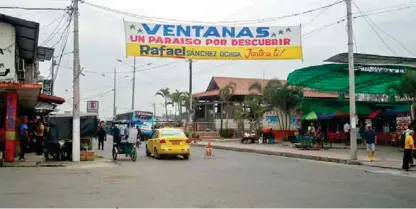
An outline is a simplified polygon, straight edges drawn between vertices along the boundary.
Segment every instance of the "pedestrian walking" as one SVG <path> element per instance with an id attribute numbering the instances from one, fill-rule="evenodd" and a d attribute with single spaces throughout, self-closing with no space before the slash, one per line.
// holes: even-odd
<path id="1" fill-rule="evenodd" d="M 42 149 L 43 151 L 42 143 L 43 143 L 45 127 L 44 127 L 42 119 L 40 119 L 39 121 L 38 119 L 36 130 L 36 155 L 42 155 Z"/>
<path id="2" fill-rule="evenodd" d="M 412 152 L 414 148 L 414 131 L 412 130 L 410 130 L 408 135 L 406 136 L 404 148 L 403 162 L 402 169 L 409 171 L 411 158 L 412 158 Z"/>
<path id="3" fill-rule="evenodd" d="M 98 137 L 98 149 L 99 151 L 101 146 L 101 150 L 104 150 L 104 141 L 106 141 L 106 133 L 103 127 L 104 126 L 100 126 L 97 133 Z"/>
<path id="4" fill-rule="evenodd" d="M 25 117 L 24 117 L 22 122 L 19 126 L 19 131 L 20 147 L 19 160 L 25 160 L 25 154 L 27 146 L 29 133 L 28 132 L 27 118 Z"/>
<path id="5" fill-rule="evenodd" d="M 364 134 L 365 142 L 366 146 L 366 150 L 368 154 L 368 158 L 370 162 L 373 161 L 375 161 L 375 154 L 376 134 L 374 130 L 374 128 L 373 130 L 370 124 L 369 126 L 368 124 L 367 129 Z"/>

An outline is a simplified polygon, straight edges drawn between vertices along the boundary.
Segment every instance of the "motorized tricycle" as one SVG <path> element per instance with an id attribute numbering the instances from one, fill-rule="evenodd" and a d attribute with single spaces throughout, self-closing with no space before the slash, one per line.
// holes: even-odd
<path id="1" fill-rule="evenodd" d="M 126 136 L 122 136 L 123 140 L 119 143 L 115 142 L 113 142 L 112 154 L 113 160 L 117 160 L 118 155 L 120 154 L 124 154 L 127 156 L 128 156 L 135 162 L 137 158 L 137 154 L 136 147 L 139 147 L 140 143 L 140 140 L 137 140 L 136 143 L 128 143 L 126 139 L 123 138 Z M 113 124 L 125 125 L 130 123 L 129 122 L 125 121 L 114 121 Z"/>
<path id="2" fill-rule="evenodd" d="M 255 132 L 251 131 L 253 132 L 245 132 L 241 140 L 241 143 L 245 144 L 250 143 L 254 143 L 259 140 L 258 139 L 258 138 Z"/>

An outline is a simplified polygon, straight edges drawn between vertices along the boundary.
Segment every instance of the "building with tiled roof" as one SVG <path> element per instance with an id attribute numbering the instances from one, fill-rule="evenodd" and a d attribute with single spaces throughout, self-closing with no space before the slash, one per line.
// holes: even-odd
<path id="1" fill-rule="evenodd" d="M 219 125 L 221 116 L 221 105 L 219 105 L 219 101 L 220 89 L 226 86 L 231 83 L 235 83 L 233 95 L 230 101 L 232 102 L 239 103 L 243 101 L 245 96 L 254 95 L 260 93 L 256 91 L 250 91 L 249 88 L 253 83 L 258 83 L 264 88 L 271 79 L 246 78 L 226 77 L 213 77 L 207 86 L 206 91 L 193 94 L 193 97 L 196 97 L 199 101 L 198 107 L 196 109 L 195 114 L 195 118 L 196 122 L 200 122 L 211 123 L 212 129 L 219 129 Z M 313 98 L 335 99 L 339 97 L 337 93 L 318 92 L 307 88 L 303 89 L 304 97 Z M 231 104 L 226 112 L 228 114 L 229 122 L 229 128 L 236 128 L 236 124 L 234 120 L 234 109 Z M 284 86 L 286 84 L 286 80 L 281 80 L 281 82 Z M 264 123 L 264 127 L 268 127 L 267 123 Z M 266 114 L 274 114 L 270 112 Z M 277 124 L 276 127 L 271 128 L 277 128 Z"/>

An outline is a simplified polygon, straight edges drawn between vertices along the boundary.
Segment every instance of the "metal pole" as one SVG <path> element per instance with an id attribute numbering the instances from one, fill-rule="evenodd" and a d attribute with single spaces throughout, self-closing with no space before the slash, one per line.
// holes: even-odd
<path id="1" fill-rule="evenodd" d="M 73 67 L 73 75 L 74 79 L 73 84 L 73 122 L 72 153 L 72 161 L 76 162 L 80 161 L 80 106 L 80 85 L 79 79 L 80 71 L 80 67 L 79 44 L 79 38 L 78 7 L 78 0 L 74 0 L 73 3 L 74 27 L 74 45 L 73 50 L 74 48 Z"/>
<path id="2" fill-rule="evenodd" d="M 115 119 L 116 115 L 116 68 L 114 68 L 114 85 L 113 92 L 114 90 L 113 95 L 113 119 Z"/>
<path id="3" fill-rule="evenodd" d="M 354 63 L 353 33 L 352 16 L 352 0 L 346 0 L 347 8 L 347 16 L 348 38 L 348 60 L 349 66 L 348 71 L 349 69 L 349 92 L 350 114 L 350 123 L 351 127 L 350 136 L 350 160 L 357 160 L 357 143 L 356 136 L 357 138 L 356 129 L 356 109 L 355 86 Z"/>
<path id="4" fill-rule="evenodd" d="M 55 76 L 55 72 L 54 67 L 56 66 L 56 62 L 54 58 L 52 58 L 51 74 L 52 79 L 51 82 L 51 95 L 54 95 L 54 88 Z"/>
<path id="5" fill-rule="evenodd" d="M 156 105 L 157 104 L 153 103 L 154 115 L 156 118 Z"/>
<path id="6" fill-rule="evenodd" d="M 133 77 L 132 92 L 132 105 L 131 109 L 134 110 L 135 104 L 135 83 L 136 67 L 136 59 L 134 56 L 133 72 Z"/>
<path id="7" fill-rule="evenodd" d="M 192 106 L 193 108 L 192 100 L 193 102 L 192 93 L 192 76 L 193 78 L 192 71 L 192 61 L 190 58 L 189 63 L 189 114 L 188 112 L 189 116 L 189 123 L 190 125 L 193 121 L 192 122 L 193 117 L 192 116 L 193 114 L 193 110 Z"/>

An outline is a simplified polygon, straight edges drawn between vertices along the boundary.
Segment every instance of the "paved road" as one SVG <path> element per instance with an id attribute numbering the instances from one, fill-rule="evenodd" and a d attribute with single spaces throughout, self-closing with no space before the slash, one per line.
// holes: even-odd
<path id="1" fill-rule="evenodd" d="M 193 148 L 191 160 L 159 160 L 144 157 L 144 149 L 140 148 L 140 155 L 137 161 L 121 160 L 117 163 L 97 163 L 85 166 L 75 166 L 64 168 L 0 168 L 0 207 L 416 207 L 416 199 L 414 190 L 416 178 L 409 176 L 376 170 L 368 170 L 358 167 L 315 162 L 279 157 L 228 151 L 214 150 L 214 156 L 210 159 L 204 158 L 202 148 Z M 106 143 L 106 157 L 110 156 L 110 143 Z"/>

